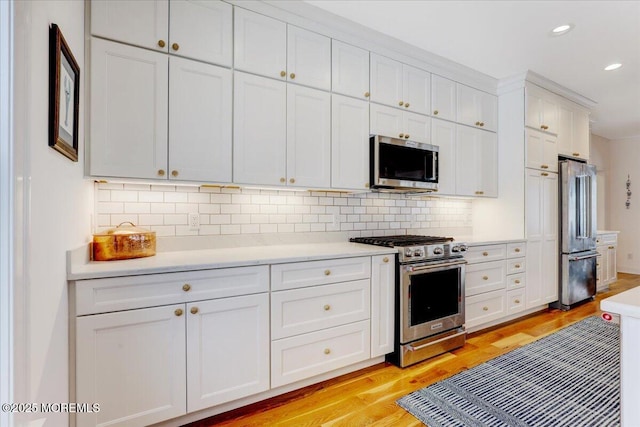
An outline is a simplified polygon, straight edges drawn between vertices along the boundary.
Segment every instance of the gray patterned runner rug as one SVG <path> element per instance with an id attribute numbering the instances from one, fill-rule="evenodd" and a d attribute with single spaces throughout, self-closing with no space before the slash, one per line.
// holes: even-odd
<path id="1" fill-rule="evenodd" d="M 429 427 L 460 426 L 534 426 L 538 427 L 581 426 L 589 427 L 620 426 L 619 326 L 593 316 L 566 327 L 559 331 L 456 375 L 403 397 L 396 402 Z"/>

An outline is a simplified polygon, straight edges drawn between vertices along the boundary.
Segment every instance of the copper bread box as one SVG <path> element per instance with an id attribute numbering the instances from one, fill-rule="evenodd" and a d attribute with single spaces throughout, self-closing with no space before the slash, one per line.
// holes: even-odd
<path id="1" fill-rule="evenodd" d="M 123 222 L 116 227 L 97 234 L 93 234 L 92 251 L 92 256 L 94 261 L 101 261 L 120 260 L 152 256 L 156 254 L 156 232 L 137 227 L 132 222 Z"/>

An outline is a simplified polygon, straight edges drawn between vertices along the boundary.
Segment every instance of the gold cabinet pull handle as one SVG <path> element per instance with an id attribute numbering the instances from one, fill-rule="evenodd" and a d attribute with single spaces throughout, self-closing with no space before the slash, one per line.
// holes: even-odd
<path id="1" fill-rule="evenodd" d="M 515 266 L 513 267 L 517 268 L 521 268 L 521 265 L 519 264 L 515 264 Z"/>
<path id="2" fill-rule="evenodd" d="M 179 317 L 180 316 L 183 314 L 183 310 L 181 309 L 176 309 L 174 312 L 175 315 Z"/>
<path id="3" fill-rule="evenodd" d="M 404 104 L 404 102 L 403 101 L 399 101 L 399 106 L 403 106 Z"/>
<path id="4" fill-rule="evenodd" d="M 546 177 L 546 176 L 550 175 L 548 173 L 544 172 L 542 172 L 541 175 L 542 176 Z"/>
<path id="5" fill-rule="evenodd" d="M 290 178 L 289 181 L 289 182 L 293 184 L 294 182 L 295 184 L 295 179 L 294 178 Z"/>
<path id="6" fill-rule="evenodd" d="M 364 95 L 365 98 L 369 98 L 370 97 L 370 93 L 369 92 L 365 92 Z"/>
<path id="7" fill-rule="evenodd" d="M 515 252 L 518 253 L 520 252 L 520 248 L 515 248 Z"/>
<path id="8" fill-rule="evenodd" d="M 488 307 L 484 306 L 483 309 L 483 311 L 487 311 L 490 309 Z"/>
<path id="9" fill-rule="evenodd" d="M 438 110 L 434 110 L 433 113 L 434 115 L 438 115 L 439 113 L 439 111 Z"/>
<path id="10" fill-rule="evenodd" d="M 327 276 L 329 276 L 331 273 L 332 272 L 328 269 L 324 271 L 324 275 Z"/>
<path id="11" fill-rule="evenodd" d="M 166 44 L 164 40 L 160 39 L 157 43 L 159 47 L 164 48 Z"/>
<path id="12" fill-rule="evenodd" d="M 323 307 L 325 311 L 329 311 L 331 308 L 332 307 L 328 304 L 325 304 L 327 305 L 323 305 L 325 306 Z"/>
<path id="13" fill-rule="evenodd" d="M 520 284 L 520 280 L 518 279 L 517 278 L 514 282 L 517 284 Z"/>
<path id="14" fill-rule="evenodd" d="M 404 138 L 404 133 L 400 133 L 399 136 L 400 138 Z"/>
<path id="15" fill-rule="evenodd" d="M 325 348 L 324 350 L 324 354 L 327 355 L 328 355 L 332 352 L 331 351 L 329 348 Z"/>
<path id="16" fill-rule="evenodd" d="M 475 194 L 478 195 L 482 195 L 485 193 L 482 191 L 476 191 Z"/>
<path id="17" fill-rule="evenodd" d="M 296 77 L 295 73 L 290 73 L 290 77 L 291 79 L 295 79 L 295 75 Z"/>
<path id="18" fill-rule="evenodd" d="M 576 152 L 575 152 L 571 154 L 573 154 L 573 156 L 580 156 L 580 153 Z"/>
<path id="19" fill-rule="evenodd" d="M 172 44 L 172 48 L 174 51 L 178 51 L 179 49 L 179 45 L 178 43 L 174 43 Z"/>
<path id="20" fill-rule="evenodd" d="M 159 176 L 163 176 L 165 175 L 165 171 L 163 169 L 159 169 L 157 173 Z"/>
<path id="21" fill-rule="evenodd" d="M 410 105 L 410 103 L 405 103 L 404 107 L 405 105 L 405 108 L 408 108 Z"/>
<path id="22" fill-rule="evenodd" d="M 191 314 L 197 314 L 199 310 L 198 307 L 192 307 L 190 310 Z"/>
<path id="23" fill-rule="evenodd" d="M 480 122 L 480 126 L 483 127 L 484 127 L 485 123 L 484 122 Z"/>
<path id="24" fill-rule="evenodd" d="M 540 168 L 544 169 L 548 169 L 549 167 L 548 165 L 544 164 L 540 166 L 542 167 Z"/>
<path id="25" fill-rule="evenodd" d="M 609 246 L 608 249 L 613 249 L 616 247 L 612 246 Z"/>
<path id="26" fill-rule="evenodd" d="M 384 263 L 388 263 L 389 262 L 389 258 L 388 257 L 384 257 L 383 260 Z"/>
<path id="27" fill-rule="evenodd" d="M 173 177 L 177 177 L 179 174 L 180 173 L 176 170 L 173 170 L 171 173 L 171 174 Z"/>
<path id="28" fill-rule="evenodd" d="M 483 256 L 488 256 L 489 254 L 489 253 L 485 251 L 485 252 L 482 253 Z"/>
<path id="29" fill-rule="evenodd" d="M 189 284 L 184 284 L 182 288 L 183 291 L 187 292 L 191 290 L 191 285 Z"/>
<path id="30" fill-rule="evenodd" d="M 485 280 L 485 281 L 489 279 L 489 277 L 487 276 L 483 276 L 483 280 Z"/>
<path id="31" fill-rule="evenodd" d="M 280 180 L 281 183 L 285 183 L 286 181 L 287 180 L 283 177 L 281 177 Z"/>
<path id="32" fill-rule="evenodd" d="M 475 123 L 476 126 L 480 126 L 481 123 L 478 121 L 476 122 Z"/>
<path id="33" fill-rule="evenodd" d="M 409 139 L 410 135 L 409 134 L 405 134 L 405 139 Z"/>
<path id="34" fill-rule="evenodd" d="M 517 304 L 521 303 L 520 302 L 519 298 L 518 300 L 517 298 L 514 302 Z"/>
<path id="35" fill-rule="evenodd" d="M 280 74 L 281 77 L 285 77 L 286 75 L 286 71 L 281 71 Z"/>
<path id="36" fill-rule="evenodd" d="M 365 189 L 366 188 L 369 188 L 370 184 L 368 182 L 364 184 Z"/>

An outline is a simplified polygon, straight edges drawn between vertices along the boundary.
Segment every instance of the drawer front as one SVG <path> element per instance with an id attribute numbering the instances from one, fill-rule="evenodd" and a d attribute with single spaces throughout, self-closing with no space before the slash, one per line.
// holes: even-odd
<path id="1" fill-rule="evenodd" d="M 525 258 L 515 258 L 507 260 L 507 274 L 515 274 L 524 272 L 526 269 Z"/>
<path id="2" fill-rule="evenodd" d="M 254 267 L 244 267 L 134 276 L 76 281 L 76 315 L 92 314 L 171 304 L 265 292 L 269 291 L 269 266 L 256 266 Z"/>
<path id="3" fill-rule="evenodd" d="M 477 246 L 469 247 L 465 255 L 465 258 L 469 264 L 499 260 L 506 258 L 506 245 L 502 244 L 497 245 L 489 245 Z"/>
<path id="4" fill-rule="evenodd" d="M 301 334 L 368 319 L 370 315 L 370 283 L 368 279 L 356 281 L 290 290 L 273 292 L 271 296 L 271 322 L 272 340 Z"/>
<path id="5" fill-rule="evenodd" d="M 326 284 L 365 279 L 369 279 L 371 272 L 371 257 L 355 257 L 338 259 L 282 264 L 276 264 L 271 266 L 271 286 L 272 290 L 282 290 L 299 288 Z"/>
<path id="6" fill-rule="evenodd" d="M 511 243 L 507 244 L 507 258 L 512 258 L 525 257 L 526 255 L 526 242 L 519 242 L 515 243 Z"/>
<path id="7" fill-rule="evenodd" d="M 507 289 L 516 289 L 525 287 L 526 283 L 526 276 L 525 272 L 520 274 L 516 274 L 508 275 L 507 278 Z"/>
<path id="8" fill-rule="evenodd" d="M 597 245 L 606 244 L 616 244 L 617 242 L 617 234 L 613 233 L 614 234 L 603 234 L 597 235 L 596 243 Z"/>
<path id="9" fill-rule="evenodd" d="M 467 265 L 465 279 L 465 295 L 470 296 L 505 288 L 506 272 L 506 265 L 505 261 L 496 261 L 492 262 L 471 265 Z"/>
<path id="10" fill-rule="evenodd" d="M 500 290 L 466 298 L 466 322 L 467 327 L 471 327 L 500 318 L 506 314 L 506 293 L 502 290 Z"/>
<path id="11" fill-rule="evenodd" d="M 271 377 L 271 387 L 273 388 L 308 378 L 346 366 L 370 358 L 370 322 L 367 320 L 316 332 L 278 340 L 272 342 Z"/>
<path id="12" fill-rule="evenodd" d="M 522 311 L 526 308 L 525 301 L 525 289 L 515 289 L 507 292 L 507 311 L 509 314 L 518 312 Z"/>

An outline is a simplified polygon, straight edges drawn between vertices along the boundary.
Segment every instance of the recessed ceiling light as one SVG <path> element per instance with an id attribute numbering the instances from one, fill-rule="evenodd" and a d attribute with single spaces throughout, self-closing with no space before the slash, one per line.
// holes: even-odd
<path id="1" fill-rule="evenodd" d="M 572 24 L 563 24 L 552 29 L 551 34 L 556 36 L 563 35 L 567 33 L 573 29 L 574 25 Z"/>
<path id="2" fill-rule="evenodd" d="M 622 65 L 621 63 L 612 63 L 604 68 L 605 71 L 610 71 L 618 69 L 623 66 Z"/>

